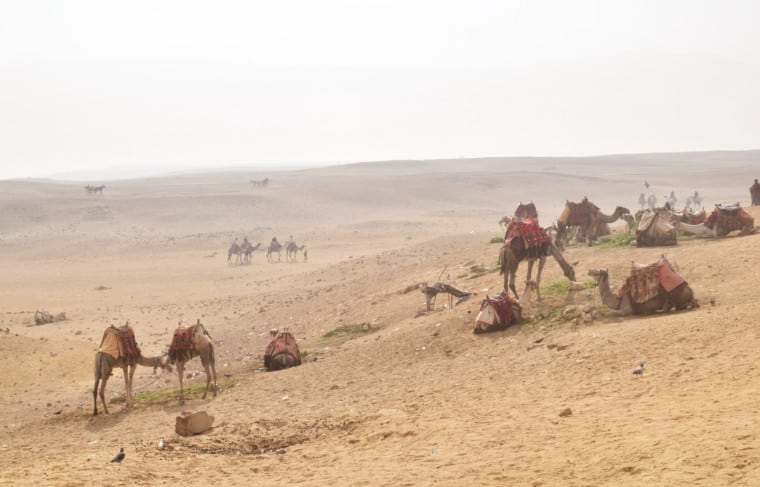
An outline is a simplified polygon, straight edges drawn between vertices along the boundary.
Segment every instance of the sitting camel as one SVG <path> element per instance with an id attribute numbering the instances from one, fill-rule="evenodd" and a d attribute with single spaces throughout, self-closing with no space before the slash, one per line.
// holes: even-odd
<path id="1" fill-rule="evenodd" d="M 299 247 L 296 243 L 291 241 L 287 244 L 285 249 L 286 251 L 286 261 L 292 262 L 296 262 L 297 252 L 301 251 L 305 248 L 305 244 Z"/>
<path id="2" fill-rule="evenodd" d="M 215 398 L 218 390 L 215 367 L 215 357 L 212 339 L 199 319 L 196 324 L 189 327 L 183 327 L 181 323 L 175 331 L 173 337 L 169 352 L 169 362 L 176 365 L 179 378 L 179 405 L 185 405 L 183 382 L 185 363 L 195 357 L 199 356 L 205 371 L 207 382 L 202 398 L 205 399 L 213 381 L 212 393 Z"/>
<path id="3" fill-rule="evenodd" d="M 626 208 L 620 206 L 616 207 L 612 215 L 607 215 L 601 212 L 599 208 L 584 197 L 582 201 L 577 203 L 566 201 L 566 206 L 557 222 L 558 230 L 555 245 L 559 246 L 569 228 L 577 225 L 580 229 L 579 238 L 584 237 L 587 241 L 589 246 L 605 228 L 605 224 L 613 223 L 630 211 Z"/>
<path id="4" fill-rule="evenodd" d="M 675 220 L 674 223 L 677 233 L 688 235 L 693 235 L 699 238 L 717 238 L 717 231 L 708 227 L 704 224 L 689 224 L 679 220 Z"/>
<path id="5" fill-rule="evenodd" d="M 668 285 L 670 291 L 666 290 L 662 283 L 656 285 L 648 295 L 634 297 L 632 288 L 629 284 L 630 280 L 627 280 L 621 294 L 616 295 L 611 291 L 607 269 L 590 269 L 588 275 L 592 277 L 598 282 L 600 294 L 604 305 L 613 310 L 615 315 L 650 315 L 659 311 L 682 310 L 697 306 L 693 292 L 689 285 L 674 272 L 666 260 L 662 259 L 657 265 L 666 265 L 672 274 L 676 276 L 677 280 L 670 279 L 670 284 L 675 284 L 675 286 Z"/>
<path id="6" fill-rule="evenodd" d="M 126 397 L 126 408 L 133 407 L 132 393 L 133 376 L 137 365 L 154 368 L 154 373 L 157 368 L 171 372 L 171 367 L 167 354 L 154 357 L 144 357 L 135 346 L 137 354 L 128 357 L 119 351 L 123 348 L 119 341 L 119 332 L 131 335 L 132 342 L 134 342 L 134 334 L 127 323 L 122 328 L 109 327 L 104 334 L 100 349 L 95 355 L 94 373 L 95 381 L 93 391 L 94 408 L 93 417 L 98 415 L 97 405 L 98 387 L 100 382 L 99 394 L 105 413 L 109 414 L 105 397 L 105 388 L 114 368 L 121 368 L 124 374 Z"/>

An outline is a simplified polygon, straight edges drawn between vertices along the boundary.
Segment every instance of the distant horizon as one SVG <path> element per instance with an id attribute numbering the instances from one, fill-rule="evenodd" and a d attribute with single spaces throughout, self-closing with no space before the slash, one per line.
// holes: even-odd
<path id="1" fill-rule="evenodd" d="M 314 162 L 279 164 L 275 163 L 265 164 L 231 164 L 216 166 L 212 165 L 188 167 L 168 167 L 163 169 L 139 165 L 108 168 L 94 168 L 68 171 L 36 176 L 2 178 L 0 181 L 44 180 L 65 182 L 112 181 L 120 181 L 200 174 L 247 172 L 254 173 L 267 171 L 278 172 L 286 172 L 348 165 L 414 162 L 458 161 L 502 159 L 506 160 L 525 159 L 590 159 L 620 157 L 649 156 L 687 154 L 746 153 L 759 152 L 760 148 L 749 149 L 721 149 L 690 151 L 656 151 L 621 153 L 607 153 L 576 155 L 497 155 L 391 159 L 363 160 L 344 162 Z"/>

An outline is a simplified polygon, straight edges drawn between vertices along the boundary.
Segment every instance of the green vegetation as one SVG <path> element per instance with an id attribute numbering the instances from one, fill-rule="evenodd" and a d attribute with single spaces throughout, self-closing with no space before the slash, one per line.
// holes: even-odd
<path id="1" fill-rule="evenodd" d="M 635 234 L 631 233 L 625 233 L 612 236 L 607 236 L 600 238 L 599 243 L 599 248 L 629 248 L 631 244 L 635 239 Z"/>
<path id="2" fill-rule="evenodd" d="M 497 244 L 504 243 L 504 237 L 502 236 L 498 236 L 498 235 L 492 237 L 489 242 L 491 244 Z"/>
<path id="3" fill-rule="evenodd" d="M 139 392 L 134 394 L 134 401 L 150 404 L 161 404 L 178 400 L 179 394 L 179 389 L 174 387 L 150 391 Z M 202 395 L 206 388 L 206 384 L 204 380 L 202 383 L 193 384 L 185 388 L 185 394 L 186 398 L 194 395 L 198 396 Z M 233 379 L 225 379 L 217 384 L 220 390 L 227 389 L 234 387 L 236 383 Z M 118 396 L 112 398 L 109 402 L 113 404 L 125 402 L 125 396 Z"/>
<path id="4" fill-rule="evenodd" d="M 352 325 L 341 325 L 327 332 L 321 336 L 322 339 L 326 339 L 371 333 L 378 330 L 368 323 L 364 322 Z"/>
<path id="5" fill-rule="evenodd" d="M 302 359 L 307 357 L 312 353 L 308 350 L 303 350 L 299 352 L 301 353 L 300 354 Z"/>
<path id="6" fill-rule="evenodd" d="M 564 279 L 559 281 L 554 282 L 546 286 L 541 286 L 541 293 L 545 295 L 563 295 L 569 293 L 570 281 Z M 593 289 L 597 287 L 598 283 L 593 280 L 588 280 L 584 282 L 586 289 Z"/>

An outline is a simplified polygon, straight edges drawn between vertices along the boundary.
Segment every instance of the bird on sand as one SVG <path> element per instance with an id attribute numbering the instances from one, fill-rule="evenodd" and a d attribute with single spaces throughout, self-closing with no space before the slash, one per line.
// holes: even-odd
<path id="1" fill-rule="evenodd" d="M 124 448 L 121 448 L 119 452 L 111 461 L 112 463 L 115 462 L 120 463 L 125 457 Z"/>
<path id="2" fill-rule="evenodd" d="M 162 450 L 164 448 L 165 444 L 163 439 L 162 437 L 159 441 L 157 446 L 159 450 Z"/>
<path id="3" fill-rule="evenodd" d="M 640 362 L 639 366 L 634 369 L 633 372 L 634 375 L 639 375 L 639 376 L 643 375 L 644 369 L 644 364 Z"/>

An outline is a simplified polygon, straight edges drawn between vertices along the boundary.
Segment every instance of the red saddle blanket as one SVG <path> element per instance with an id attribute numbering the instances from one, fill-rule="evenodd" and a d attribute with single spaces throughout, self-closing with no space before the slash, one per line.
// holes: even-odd
<path id="1" fill-rule="evenodd" d="M 521 310 L 520 304 L 509 296 L 505 291 L 492 297 L 486 296 L 481 305 L 479 315 L 476 317 L 474 333 L 481 333 L 506 329 L 512 323 L 514 314 L 512 310 L 516 309 Z M 489 308 L 493 310 L 497 316 L 493 317 L 489 312 Z"/>
<path id="2" fill-rule="evenodd" d="M 270 368 L 272 358 L 281 353 L 287 353 L 293 356 L 296 360 L 296 365 L 300 365 L 301 362 L 301 358 L 299 349 L 295 339 L 291 333 L 286 331 L 281 331 L 276 334 L 267 347 L 265 351 L 265 367 Z"/>
<path id="3" fill-rule="evenodd" d="M 529 218 L 524 220 L 513 220 L 510 224 L 505 235 L 505 244 L 510 245 L 512 240 L 517 237 L 523 238 L 526 247 L 538 246 L 549 242 L 550 240 L 544 229 L 540 227 L 538 223 L 535 219 Z"/>
<path id="4" fill-rule="evenodd" d="M 196 325 L 193 325 L 188 327 L 179 326 L 174 332 L 170 348 L 170 352 L 177 351 L 194 350 L 193 339 Z"/>
<path id="5" fill-rule="evenodd" d="M 630 275 L 619 291 L 619 298 L 629 293 L 631 298 L 638 303 L 643 303 L 657 296 L 661 285 L 666 292 L 670 292 L 686 281 L 674 271 L 672 267 L 666 259 L 662 258 L 657 262 L 653 264 L 645 266 L 634 266 Z"/>

